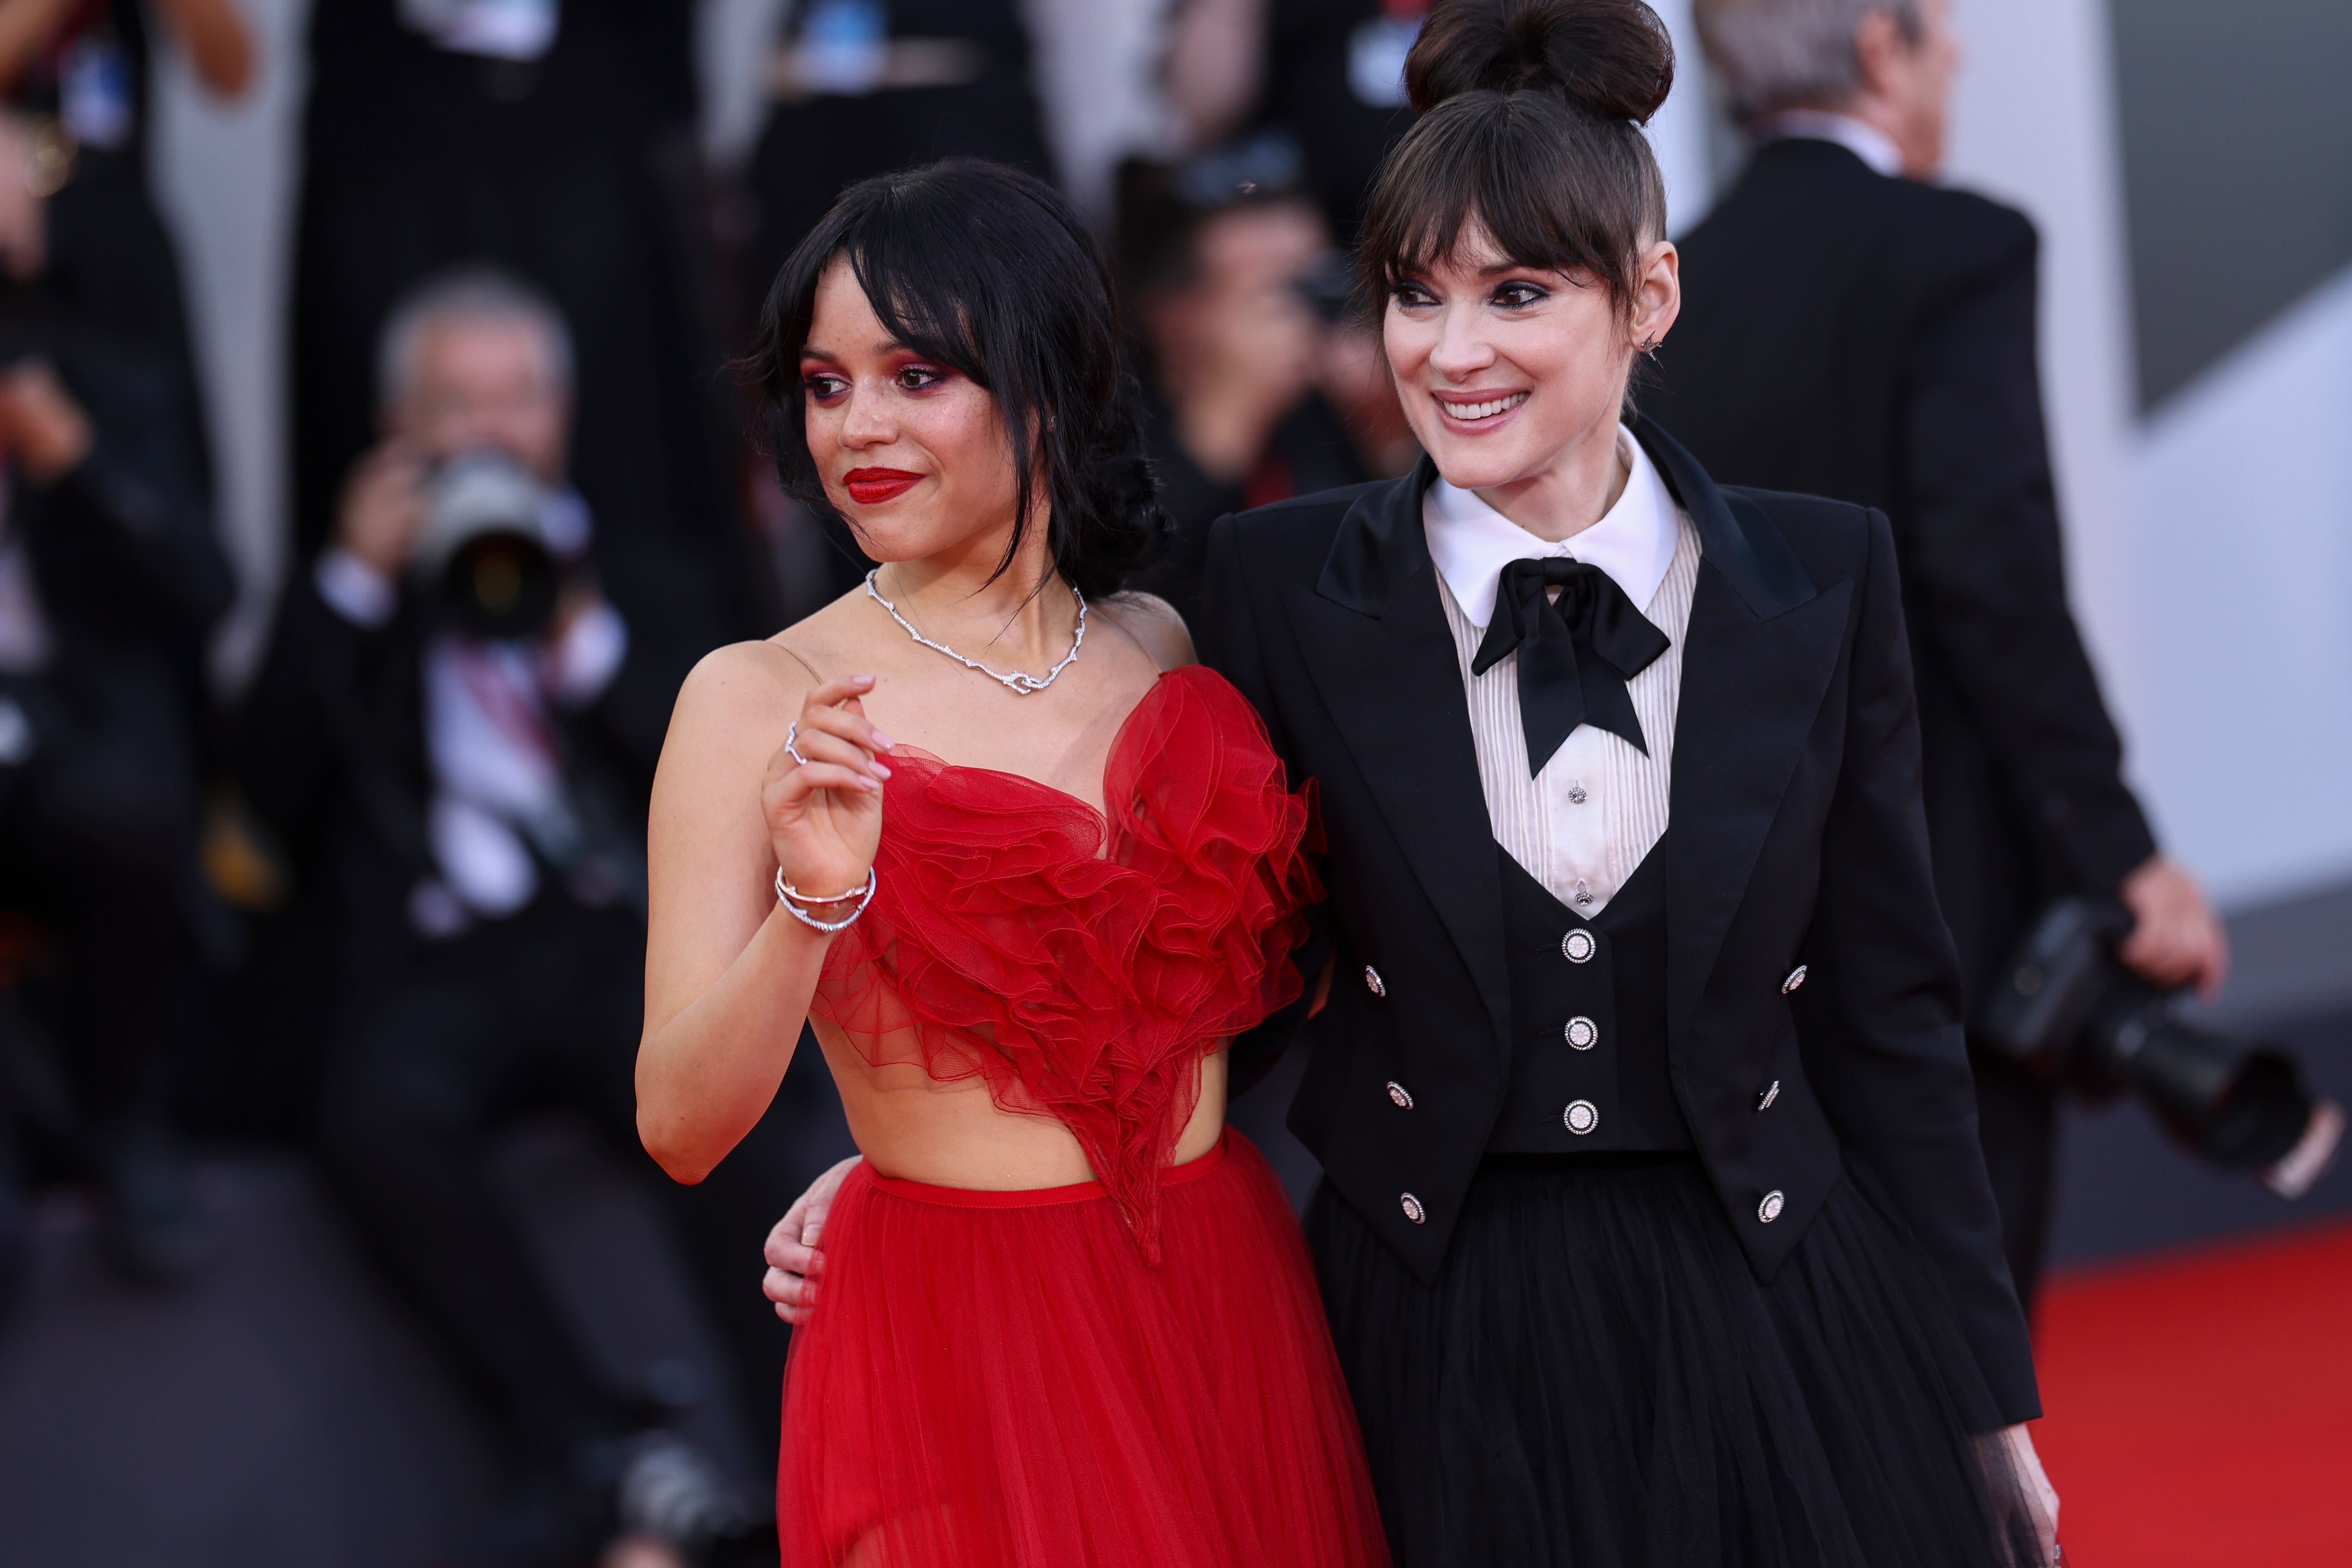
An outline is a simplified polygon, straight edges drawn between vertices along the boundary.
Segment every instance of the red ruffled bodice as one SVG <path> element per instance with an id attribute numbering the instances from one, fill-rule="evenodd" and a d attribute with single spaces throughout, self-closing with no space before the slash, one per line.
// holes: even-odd
<path id="1" fill-rule="evenodd" d="M 1121 725 L 1105 767 L 1106 816 L 1066 793 L 1017 774 L 950 764 L 903 747 L 893 752 L 875 897 L 860 921 L 835 940 L 812 1010 L 879 1053 L 900 1053 L 911 1038 L 931 1077 L 943 1080 L 982 1075 L 1004 1109 L 1054 1116 L 1071 1131 L 1131 1225 L 1147 1258 L 1158 1262 L 1160 1175 L 1193 1107 L 1202 1058 L 1297 995 L 1302 982 L 1287 956 L 1305 933 L 1304 906 L 1318 897 L 1308 797 L 1289 793 L 1258 715 L 1223 678 L 1198 665 L 1165 673 Z"/>

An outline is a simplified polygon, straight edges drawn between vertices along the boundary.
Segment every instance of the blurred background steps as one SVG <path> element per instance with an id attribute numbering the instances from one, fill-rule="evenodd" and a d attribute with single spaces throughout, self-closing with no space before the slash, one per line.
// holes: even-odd
<path id="1" fill-rule="evenodd" d="M 454 1559 L 472 1537 L 497 1479 L 470 1402 L 373 1274 L 303 1163 L 291 1156 L 226 1156 L 204 1162 L 200 1184 L 222 1240 L 217 1263 L 186 1288 L 159 1292 L 123 1285 L 99 1258 L 95 1205 L 77 1189 L 52 1189 L 36 1207 L 34 1270 L 26 1299 L 0 1341 L 0 1565 L 15 1568 L 399 1568 Z M 752 1462 L 738 1415 L 722 1401 L 710 1338 L 645 1196 L 568 1123 L 533 1122 L 504 1143 L 499 1171 L 531 1241 L 608 1377 L 704 1395 L 680 1428 L 742 1476 Z"/>

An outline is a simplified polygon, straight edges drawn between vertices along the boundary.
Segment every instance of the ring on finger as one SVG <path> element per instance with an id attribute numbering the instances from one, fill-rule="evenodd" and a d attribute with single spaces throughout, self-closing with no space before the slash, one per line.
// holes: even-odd
<path id="1" fill-rule="evenodd" d="M 796 719 L 789 726 L 784 749 L 796 763 L 803 766 L 810 765 L 810 760 L 800 752 L 796 748 L 797 730 Z"/>

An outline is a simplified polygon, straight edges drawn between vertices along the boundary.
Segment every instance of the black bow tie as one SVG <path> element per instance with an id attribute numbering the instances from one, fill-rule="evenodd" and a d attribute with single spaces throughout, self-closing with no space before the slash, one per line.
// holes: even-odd
<path id="1" fill-rule="evenodd" d="M 1472 665 L 1473 675 L 1482 675 L 1517 648 L 1518 696 L 1531 776 L 1538 773 L 1561 743 L 1585 722 L 1619 735 L 1646 753 L 1646 746 L 1626 682 L 1668 649 L 1670 640 L 1635 607 L 1618 584 L 1599 567 L 1561 557 L 1513 561 L 1501 575 L 1490 626 Z M 1556 604 L 1546 591 L 1556 585 L 1560 591 Z"/>

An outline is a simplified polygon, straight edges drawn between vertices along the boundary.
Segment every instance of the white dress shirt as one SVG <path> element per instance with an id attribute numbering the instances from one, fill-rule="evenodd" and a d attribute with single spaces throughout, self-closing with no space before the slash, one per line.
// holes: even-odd
<path id="1" fill-rule="evenodd" d="M 1424 529 L 1464 679 L 1482 784 L 1496 839 L 1549 891 L 1589 919 L 1599 914 L 1665 832 L 1683 651 L 1700 556 L 1696 532 L 1641 445 L 1621 426 L 1618 451 L 1630 474 L 1621 497 L 1599 521 L 1562 542 L 1542 541 L 1503 516 L 1476 495 L 1437 479 L 1423 498 Z M 1669 648 L 1627 683 L 1648 752 L 1593 724 L 1580 725 L 1531 778 L 1518 701 L 1517 650 L 1480 676 L 1471 668 L 1493 615 L 1501 574 L 1514 560 L 1565 557 L 1594 565 L 1610 576 L 1668 639 Z"/>

